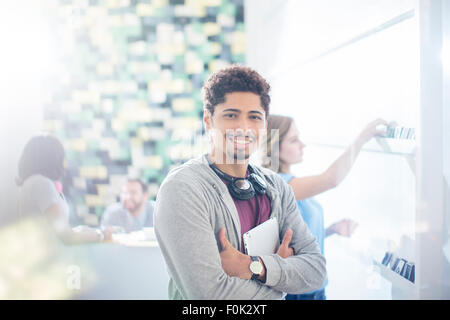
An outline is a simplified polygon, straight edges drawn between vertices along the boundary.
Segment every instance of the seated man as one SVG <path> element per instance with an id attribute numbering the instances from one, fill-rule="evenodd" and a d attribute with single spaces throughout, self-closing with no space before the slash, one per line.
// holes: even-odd
<path id="1" fill-rule="evenodd" d="M 171 171 L 162 184 L 157 196 L 155 211 L 155 232 L 169 271 L 169 299 L 282 299 L 286 293 L 300 293 L 313 291 L 322 287 L 326 277 L 325 260 L 321 253 L 317 242 L 300 215 L 292 189 L 280 176 L 272 171 L 249 164 L 249 156 L 256 151 L 260 140 L 266 129 L 270 98 L 268 84 L 258 73 L 248 67 L 232 66 L 211 75 L 204 87 L 204 125 L 210 136 L 210 153 L 189 161 Z M 277 218 L 281 244 L 277 252 L 258 256 L 247 255 L 243 245 L 243 234 L 272 217 Z"/>
<path id="2" fill-rule="evenodd" d="M 102 217 L 101 224 L 102 227 L 117 227 L 122 228 L 126 232 L 130 232 L 140 230 L 145 227 L 153 227 L 153 215 L 154 201 L 148 201 L 147 187 L 142 180 L 135 178 L 128 178 L 126 184 L 124 185 L 120 196 L 121 202 L 113 204 L 107 207 Z"/>

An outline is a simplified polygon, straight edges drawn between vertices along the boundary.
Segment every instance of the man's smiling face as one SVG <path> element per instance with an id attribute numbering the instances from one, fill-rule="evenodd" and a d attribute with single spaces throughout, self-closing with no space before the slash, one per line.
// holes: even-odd
<path id="1" fill-rule="evenodd" d="M 213 115 L 207 110 L 205 110 L 204 120 L 207 131 L 210 131 L 213 139 L 212 152 L 226 161 L 226 163 L 242 163 L 246 161 L 252 153 L 256 151 L 259 145 L 260 137 L 264 133 L 267 126 L 265 111 L 261 105 L 261 100 L 259 95 L 249 92 L 234 92 L 225 94 L 225 102 L 215 106 Z"/>

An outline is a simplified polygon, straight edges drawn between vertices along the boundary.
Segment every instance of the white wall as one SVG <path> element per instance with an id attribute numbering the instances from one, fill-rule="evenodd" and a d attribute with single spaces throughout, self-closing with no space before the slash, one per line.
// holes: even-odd
<path id="1" fill-rule="evenodd" d="M 446 89 L 450 87 L 450 4 L 448 1 L 443 4 L 443 16 L 444 45 L 442 59 L 444 64 L 443 85 L 443 104 L 444 108 L 443 125 L 444 130 L 443 147 L 444 183 L 445 201 L 445 227 L 446 231 L 445 235 L 446 237 L 444 247 L 444 253 L 447 263 L 450 263 L 450 108 L 446 107 L 450 105 L 450 90 Z M 449 282 L 450 278 L 449 273 L 446 273 L 446 281 Z"/>

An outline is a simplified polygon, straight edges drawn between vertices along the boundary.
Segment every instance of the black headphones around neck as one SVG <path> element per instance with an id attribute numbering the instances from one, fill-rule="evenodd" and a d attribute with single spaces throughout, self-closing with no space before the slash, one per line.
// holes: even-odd
<path id="1" fill-rule="evenodd" d="M 214 163 L 210 163 L 209 165 L 218 176 L 223 179 L 229 182 L 228 189 L 232 197 L 239 200 L 248 200 L 254 197 L 256 195 L 254 194 L 263 195 L 266 193 L 267 185 L 263 178 L 257 174 L 251 165 L 249 163 L 248 168 L 251 174 L 246 178 L 239 178 L 233 177 L 223 172 L 216 167 Z"/>

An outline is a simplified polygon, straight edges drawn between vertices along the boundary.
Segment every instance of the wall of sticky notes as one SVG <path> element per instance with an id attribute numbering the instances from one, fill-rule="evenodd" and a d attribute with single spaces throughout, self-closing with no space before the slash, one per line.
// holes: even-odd
<path id="1" fill-rule="evenodd" d="M 202 138 L 202 115 L 201 86 L 210 73 L 233 63 L 245 63 L 244 0 L 97 0 L 81 1 L 60 0 L 53 3 L 59 69 L 51 99 L 45 106 L 45 129 L 54 132 L 65 144 L 67 159 L 67 173 L 63 185 L 77 222 L 97 225 L 106 206 L 115 201 L 127 175 L 138 176 L 148 183 L 151 200 L 155 198 L 159 186 L 171 168 L 206 150 Z"/>

